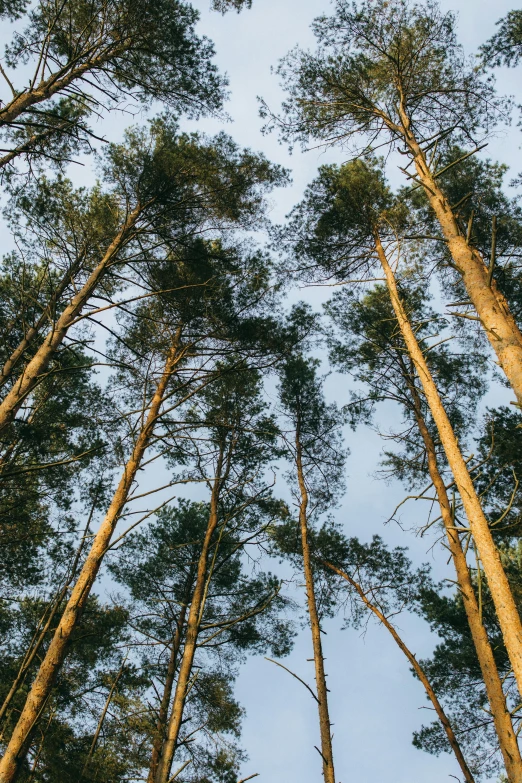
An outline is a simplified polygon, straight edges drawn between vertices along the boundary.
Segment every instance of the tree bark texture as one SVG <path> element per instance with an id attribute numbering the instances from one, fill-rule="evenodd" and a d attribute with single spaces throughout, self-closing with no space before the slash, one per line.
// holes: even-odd
<path id="1" fill-rule="evenodd" d="M 147 779 L 147 783 L 154 783 L 160 759 L 167 728 L 168 714 L 170 705 L 176 670 L 177 661 L 181 644 L 183 628 L 185 624 L 185 620 L 187 608 L 187 603 L 184 603 L 177 619 L 176 626 L 176 630 L 172 641 L 165 684 L 163 691 L 153 743 L 150 765 Z"/>
<path id="2" fill-rule="evenodd" d="M 418 177 L 441 228 L 454 263 L 463 280 L 464 285 L 493 349 L 498 357 L 498 361 L 515 393 L 518 403 L 522 404 L 522 334 L 510 310 L 507 300 L 499 290 L 494 280 L 490 278 L 489 271 L 479 251 L 471 246 L 459 230 L 456 218 L 450 203 L 438 184 L 437 179 L 432 173 L 424 153 L 413 134 L 409 120 L 403 109 L 401 113 L 403 138 L 412 155 Z"/>
<path id="3" fill-rule="evenodd" d="M 458 489 L 484 569 L 503 636 L 505 646 L 510 660 L 520 693 L 522 693 L 522 623 L 495 543 L 451 424 L 443 405 L 435 383 L 416 338 L 399 295 L 394 274 L 389 264 L 379 236 L 376 234 L 376 249 L 386 278 L 393 307 L 403 338 L 420 380 L 447 459 Z"/>
<path id="4" fill-rule="evenodd" d="M 417 423 L 425 445 L 428 461 L 429 474 L 436 491 L 449 548 L 457 576 L 457 580 L 473 641 L 479 662 L 508 779 L 509 783 L 522 783 L 522 759 L 513 727 L 491 645 L 484 627 L 459 534 L 456 528 L 445 484 L 438 468 L 435 445 L 422 414 L 421 403 L 417 390 L 410 379 L 409 382 L 414 404 Z"/>

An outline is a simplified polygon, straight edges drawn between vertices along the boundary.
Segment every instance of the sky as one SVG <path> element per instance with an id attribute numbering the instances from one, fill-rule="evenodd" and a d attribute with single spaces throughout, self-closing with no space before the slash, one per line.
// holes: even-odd
<path id="1" fill-rule="evenodd" d="M 323 637 L 329 688 L 336 776 L 338 783 L 443 783 L 461 775 L 456 763 L 447 753 L 437 758 L 416 749 L 411 744 L 412 732 L 433 719 L 421 684 L 413 678 L 406 660 L 384 628 L 371 624 L 365 636 L 354 630 L 342 631 L 340 618 L 325 622 L 327 636 Z M 293 185 L 273 195 L 271 217 L 279 223 L 298 200 L 322 163 L 344 161 L 341 150 L 294 151 L 291 156 L 275 137 L 262 135 L 257 96 L 261 96 L 276 111 L 283 96 L 272 68 L 295 44 L 311 49 L 315 42 L 309 26 L 314 18 L 331 7 L 325 0 L 254 0 L 251 10 L 222 17 L 208 11 L 208 0 L 196 0 L 195 5 L 202 11 L 200 28 L 215 42 L 218 65 L 229 74 L 231 97 L 226 109 L 233 121 L 224 128 L 241 144 L 263 151 L 269 158 L 292 169 Z M 241 778 L 259 772 L 259 783 L 314 783 L 321 779 L 321 758 L 313 746 L 320 744 L 315 704 L 305 688 L 287 673 L 261 658 L 253 658 L 243 667 L 237 685 L 237 697 L 246 710 L 242 742 L 249 756 Z M 446 575 L 446 556 L 439 549 L 431 550 L 432 539 L 419 539 L 409 530 L 422 521 L 424 510 L 414 504 L 404 512 L 402 526 L 384 523 L 397 503 L 407 494 L 403 487 L 372 478 L 382 443 L 377 433 L 365 428 L 346 435 L 351 454 L 347 464 L 347 493 L 335 515 L 347 533 L 365 540 L 378 533 L 391 545 L 408 546 L 414 563 L 431 562 L 437 575 Z M 444 0 L 442 7 L 457 12 L 460 40 L 470 54 L 494 32 L 496 21 L 514 7 L 513 0 Z M 499 131 L 482 154 L 510 165 L 514 176 L 522 169 L 520 128 L 513 127 Z M 399 625 L 409 646 L 419 657 L 430 653 L 436 640 L 422 621 L 401 616 Z M 305 629 L 299 636 L 293 652 L 283 663 L 309 683 L 313 683 L 311 640 Z M 519 94 L 520 69 L 498 71 L 499 88 L 507 94 Z M 347 401 L 348 379 L 334 375 L 329 379 L 328 392 L 340 405 Z M 325 298 L 325 290 L 305 289 L 295 294 L 317 306 Z M 507 403 L 513 396 L 504 390 L 495 389 L 487 396 L 489 404 Z M 223 127 L 214 120 L 186 124 L 212 133 Z M 380 418 L 385 427 L 393 427 L 394 411 L 390 409 Z M 396 172 L 389 171 L 392 182 L 400 183 Z"/>
<path id="2" fill-rule="evenodd" d="M 435 758 L 412 747 L 412 732 L 432 719 L 421 684 L 412 677 L 408 664 L 385 630 L 371 623 L 366 634 L 351 630 L 341 630 L 342 618 L 326 621 L 324 642 L 334 736 L 333 743 L 338 783 L 443 783 L 460 776 L 457 765 L 448 754 Z M 269 216 L 277 223 L 283 220 L 323 162 L 343 162 L 342 150 L 288 153 L 274 135 L 262 135 L 257 96 L 261 96 L 276 111 L 283 96 L 271 68 L 296 44 L 307 49 L 315 44 L 309 27 L 314 17 L 329 10 L 328 0 L 253 0 L 252 10 L 222 16 L 208 10 L 209 0 L 192 0 L 201 13 L 199 30 L 215 42 L 217 65 L 229 74 L 231 95 L 227 106 L 230 122 L 207 119 L 183 123 L 183 128 L 213 133 L 225 129 L 240 144 L 263 152 L 272 160 L 291 169 L 294 184 L 273 194 Z M 241 778 L 258 772 L 260 783 L 316 783 L 321 780 L 321 758 L 313 746 L 320 744 L 315 704 L 306 689 L 286 673 L 260 657 L 250 659 L 242 668 L 237 684 L 237 697 L 246 711 L 242 743 L 250 759 L 243 766 Z M 355 535 L 366 541 L 376 533 L 391 545 L 408 546 L 414 563 L 431 562 L 438 576 L 446 575 L 446 555 L 432 546 L 432 538 L 420 539 L 412 532 L 423 519 L 423 510 L 414 504 L 405 509 L 401 525 L 384 523 L 407 491 L 396 483 L 388 485 L 373 476 L 383 442 L 374 431 L 366 428 L 345 434 L 351 453 L 347 463 L 347 492 L 335 515 L 349 535 Z M 458 12 L 460 39 L 470 54 L 494 32 L 495 22 L 512 8 L 515 0 L 443 0 L 442 7 Z M 522 170 L 520 147 L 522 136 L 515 122 L 513 127 L 499 131 L 483 154 L 511 165 L 513 175 Z M 418 656 L 429 655 L 436 641 L 425 624 L 415 618 L 401 617 L 399 624 L 408 645 Z M 298 636 L 294 650 L 283 663 L 312 684 L 311 642 L 305 629 Z M 328 395 L 341 405 L 348 400 L 348 379 L 334 374 L 328 380 Z M 499 71 L 498 80 L 503 92 L 516 94 L 521 71 Z M 328 293 L 323 289 L 304 288 L 292 293 L 319 307 Z M 109 138 L 121 137 L 122 117 L 103 120 L 103 132 Z M 512 396 L 504 389 L 494 389 L 487 398 L 490 404 L 508 403 Z M 396 414 L 392 408 L 384 408 L 380 418 L 383 428 L 392 428 Z M 89 166 L 75 174 L 76 181 L 92 181 L 93 172 Z M 392 182 L 400 182 L 396 171 L 389 171 Z M 157 475 L 148 478 L 156 484 Z"/>

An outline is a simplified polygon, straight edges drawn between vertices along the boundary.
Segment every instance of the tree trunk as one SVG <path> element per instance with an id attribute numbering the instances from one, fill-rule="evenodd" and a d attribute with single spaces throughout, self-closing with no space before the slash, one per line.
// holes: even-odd
<path id="1" fill-rule="evenodd" d="M 387 282 L 392 303 L 402 335 L 421 382 L 428 405 L 438 430 L 440 439 L 455 480 L 485 572 L 508 654 L 520 693 L 522 693 L 522 624 L 500 557 L 465 462 L 460 451 L 454 432 L 441 400 L 436 386 L 408 319 L 397 290 L 395 277 L 386 257 L 380 238 L 376 235 L 376 248 Z"/>
<path id="2" fill-rule="evenodd" d="M 522 760 L 517 740 L 514 732 L 510 713 L 507 707 L 505 697 L 492 650 L 487 634 L 481 619 L 481 615 L 473 587 L 466 559 L 454 521 L 449 500 L 444 482 L 438 468 L 435 446 L 422 414 L 421 401 L 417 391 L 410 378 L 408 382 L 413 398 L 416 419 L 427 451 L 429 473 L 437 494 L 447 538 L 457 577 L 458 584 L 485 685 L 493 719 L 509 782 L 514 783 L 522 783 Z"/>
<path id="3" fill-rule="evenodd" d="M 105 273 L 109 264 L 117 253 L 124 245 L 143 208 L 139 203 L 127 217 L 124 224 L 110 245 L 102 259 L 78 293 L 74 296 L 44 340 L 0 405 L 0 431 L 6 427 L 14 418 L 16 413 L 26 397 L 31 393 L 48 367 L 55 353 L 61 345 L 69 329 L 73 324 Z"/>
<path id="4" fill-rule="evenodd" d="M 141 430 L 130 458 L 127 463 L 106 515 L 97 533 L 52 640 L 29 692 L 26 702 L 0 764 L 0 783 L 10 783 L 15 780 L 24 757 L 31 732 L 39 717 L 51 692 L 56 677 L 65 657 L 68 643 L 85 606 L 120 515 L 154 429 L 169 380 L 173 372 L 178 359 L 177 353 L 181 332 L 179 327 L 166 360 L 164 369 L 150 404 L 146 420 Z"/>
<path id="5" fill-rule="evenodd" d="M 461 276 L 466 289 L 499 362 L 515 393 L 518 402 L 522 405 L 522 334 L 509 308 L 507 300 L 499 290 L 494 280 L 489 280 L 489 271 L 479 251 L 470 246 L 460 231 L 450 203 L 439 186 L 437 180 L 431 172 L 424 153 L 413 134 L 406 114 L 402 111 L 403 135 L 414 161 L 418 178 L 422 184 L 430 204 L 440 225 L 454 263 Z"/>
<path id="6" fill-rule="evenodd" d="M 176 626 L 176 630 L 172 642 L 165 685 L 162 696 L 154 738 L 147 783 L 154 783 L 166 733 L 169 707 L 171 698 L 176 669 L 177 659 L 181 645 L 182 633 L 186 615 L 188 598 L 187 598 L 177 619 Z"/>
<path id="7" fill-rule="evenodd" d="M 390 633 L 397 644 L 410 662 L 423 685 L 430 700 L 445 730 L 449 742 L 453 750 L 467 783 L 474 783 L 474 777 L 469 769 L 451 725 L 424 671 L 413 654 L 402 640 L 394 627 L 376 605 L 370 602 L 361 586 L 341 569 L 324 560 L 324 564 L 347 581 L 354 587 L 365 604 L 378 618 Z"/>
<path id="8" fill-rule="evenodd" d="M 223 451 L 220 450 L 211 497 L 209 519 L 198 562 L 196 578 L 187 624 L 185 643 L 176 686 L 173 705 L 166 736 L 157 768 L 155 783 L 167 783 L 180 732 L 187 693 L 189 688 L 193 665 L 204 606 L 206 591 L 208 560 L 211 543 L 218 524 L 218 504 L 221 487 L 221 474 L 223 466 Z"/>
<path id="9" fill-rule="evenodd" d="M 322 648 L 320 623 L 316 603 L 314 579 L 308 538 L 307 519 L 308 493 L 304 477 L 302 462 L 302 448 L 300 440 L 298 427 L 296 433 L 296 463 L 298 483 L 301 497 L 299 512 L 299 519 L 303 557 L 303 567 L 305 579 L 307 602 L 313 646 L 316 685 L 317 689 L 321 745 L 321 754 L 323 762 L 323 775 L 325 783 L 335 783 L 335 779 L 330 719 L 328 705 L 328 693 Z"/>

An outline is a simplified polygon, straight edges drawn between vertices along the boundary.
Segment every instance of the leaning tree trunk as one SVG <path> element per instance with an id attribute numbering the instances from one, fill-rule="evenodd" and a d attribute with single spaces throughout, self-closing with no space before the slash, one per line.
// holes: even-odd
<path id="1" fill-rule="evenodd" d="M 351 578 L 346 572 L 327 561 L 323 561 L 326 566 L 339 575 L 355 588 L 365 605 L 371 610 L 390 633 L 401 650 L 407 658 L 424 687 L 444 730 L 467 783 L 475 783 L 474 778 L 468 766 L 450 722 L 431 685 L 424 671 L 414 655 L 405 644 L 394 627 L 376 605 L 369 600 L 361 585 Z"/>
<path id="2" fill-rule="evenodd" d="M 205 600 L 209 553 L 213 537 L 218 525 L 218 504 L 222 481 L 221 473 L 223 468 L 223 449 L 220 450 L 210 503 L 209 519 L 198 562 L 196 578 L 187 624 L 184 648 L 177 680 L 172 710 L 165 739 L 156 772 L 155 783 L 167 783 L 181 728 L 185 703 L 189 688 Z"/>
<path id="3" fill-rule="evenodd" d="M 321 754 L 323 762 L 323 775 L 325 783 L 335 783 L 331 728 L 328 705 L 328 692 L 324 667 L 324 659 L 322 649 L 320 624 L 316 601 L 313 569 L 308 538 L 307 517 L 308 493 L 304 476 L 302 461 L 302 445 L 300 441 L 299 427 L 296 432 L 296 464 L 299 489 L 301 497 L 299 512 L 299 521 L 300 527 L 307 601 L 313 647 L 321 742 Z"/>
<path id="4" fill-rule="evenodd" d="M 416 338 L 399 295 L 394 274 L 389 264 L 378 233 L 375 238 L 377 252 L 386 278 L 393 307 L 406 346 L 418 374 L 447 459 L 455 480 L 485 572 L 503 636 L 505 646 L 510 660 L 520 693 L 522 693 L 522 623 L 497 549 L 451 424 L 443 405 L 435 383 Z"/>
<path id="5" fill-rule="evenodd" d="M 59 317 L 32 358 L 25 367 L 8 393 L 0 404 L 0 431 L 10 424 L 23 402 L 36 386 L 47 369 L 53 357 L 62 344 L 69 330 L 73 325 L 111 263 L 128 240 L 129 235 L 143 209 L 143 205 L 139 204 L 129 214 L 120 230 L 109 246 L 103 257 L 82 287 L 71 300 Z"/>
<path id="6" fill-rule="evenodd" d="M 421 399 L 410 375 L 407 380 L 413 399 L 416 421 L 425 445 L 428 461 L 429 474 L 435 488 L 446 534 L 457 577 L 458 586 L 463 599 L 463 603 L 486 689 L 494 724 L 509 783 L 522 783 L 522 759 L 513 727 L 491 645 L 482 621 L 480 611 L 473 587 L 466 559 L 454 520 L 444 481 L 438 469 L 435 445 L 422 414 Z"/>
<path id="7" fill-rule="evenodd" d="M 45 656 L 38 671 L 3 757 L 0 761 L 0 783 L 10 783 L 16 779 L 26 753 L 31 733 L 43 710 L 52 690 L 55 679 L 64 660 L 71 636 L 79 621 L 119 518 L 153 432 L 168 384 L 178 360 L 178 350 L 181 333 L 179 328 L 168 354 L 164 368 L 149 407 L 147 417 L 138 437 L 131 456 L 127 463 L 107 513 L 96 535 Z"/>
<path id="8" fill-rule="evenodd" d="M 522 334 L 511 312 L 507 301 L 492 278 L 479 251 L 468 244 L 467 240 L 461 233 L 452 207 L 431 171 L 425 155 L 415 137 L 406 113 L 402 111 L 401 116 L 404 140 L 411 153 L 419 180 L 422 184 L 430 204 L 440 225 L 453 261 L 462 278 L 464 285 L 498 360 L 516 395 L 518 403 L 522 405 Z"/>

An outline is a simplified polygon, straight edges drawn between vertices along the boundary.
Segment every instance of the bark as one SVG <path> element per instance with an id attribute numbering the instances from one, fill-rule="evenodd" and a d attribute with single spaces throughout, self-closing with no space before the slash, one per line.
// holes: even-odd
<path id="1" fill-rule="evenodd" d="M 177 680 L 172 710 L 165 739 L 156 772 L 155 783 L 168 783 L 172 763 L 179 738 L 186 698 L 188 693 L 205 600 L 209 554 L 212 538 L 217 528 L 218 522 L 218 503 L 222 483 L 223 451 L 221 450 L 218 459 L 217 467 L 211 497 L 209 519 L 198 562 L 195 584 L 187 622 L 184 649 Z"/>
<path id="2" fill-rule="evenodd" d="M 466 513 L 472 534 L 476 544 L 488 583 L 503 636 L 505 646 L 510 660 L 520 693 L 522 693 L 522 623 L 497 549 L 451 424 L 441 401 L 437 388 L 416 338 L 398 293 L 395 277 L 386 257 L 380 238 L 376 235 L 376 248 L 387 282 L 393 307 L 403 338 L 420 380 L 443 447 Z"/>
<path id="3" fill-rule="evenodd" d="M 177 660 L 181 644 L 183 627 L 184 627 L 187 608 L 189 597 L 182 607 L 176 623 L 176 630 L 172 641 L 165 684 L 162 696 L 154 738 L 147 783 L 154 783 L 155 779 L 167 728 L 168 714 L 176 670 Z"/>
<path id="4" fill-rule="evenodd" d="M 324 659 L 322 649 L 320 623 L 317 609 L 313 571 L 308 536 L 307 519 L 308 493 L 304 476 L 302 461 L 302 449 L 298 428 L 296 432 L 296 464 L 299 489 L 301 497 L 299 512 L 299 519 L 303 557 L 303 567 L 305 579 L 307 602 L 313 646 L 316 685 L 317 689 L 321 745 L 321 754 L 323 762 L 323 775 L 325 783 L 335 783 L 335 779 L 330 719 L 328 705 L 328 692 L 324 667 Z"/>
<path id="5" fill-rule="evenodd" d="M 468 767 L 450 722 L 445 713 L 424 671 L 413 654 L 400 637 L 395 628 L 381 611 L 369 599 L 360 585 L 341 569 L 324 560 L 325 565 L 346 580 L 354 587 L 365 604 L 378 618 L 391 634 L 394 640 L 405 655 L 422 683 L 444 728 L 449 742 L 455 755 L 467 783 L 474 783 L 474 778 Z"/>
<path id="6" fill-rule="evenodd" d="M 94 291 L 116 255 L 126 242 L 130 233 L 143 209 L 142 205 L 138 204 L 129 214 L 120 230 L 110 245 L 101 261 L 93 271 L 83 286 L 71 300 L 49 332 L 40 346 L 0 405 L 0 431 L 6 427 L 13 419 L 24 400 L 36 386 L 47 369 L 54 355 L 61 345 L 69 329 L 73 324 Z"/>
<path id="7" fill-rule="evenodd" d="M 440 225 L 450 253 L 491 345 L 497 356 L 499 362 L 515 393 L 518 403 L 522 405 L 522 334 L 511 312 L 507 301 L 490 275 L 485 262 L 478 250 L 469 245 L 466 239 L 459 230 L 458 224 L 450 203 L 439 186 L 436 178 L 431 171 L 425 155 L 415 137 L 406 113 L 402 109 L 401 116 L 403 137 L 411 153 L 419 180 L 422 184 L 430 204 Z"/>
<path id="8" fill-rule="evenodd" d="M 430 476 L 436 491 L 449 547 L 455 568 L 459 588 L 486 689 L 494 724 L 508 779 L 512 783 L 522 783 L 522 759 L 513 727 L 491 645 L 481 618 L 481 614 L 471 579 L 467 563 L 458 532 L 455 527 L 452 511 L 444 482 L 438 468 L 435 446 L 422 414 L 420 397 L 410 378 L 408 382 L 413 398 L 416 420 L 426 448 Z"/>
<path id="9" fill-rule="evenodd" d="M 53 637 L 30 690 L 20 717 L 0 763 L 0 783 L 10 783 L 16 779 L 26 751 L 31 732 L 45 706 L 50 694 L 56 677 L 65 657 L 68 644 L 81 616 L 117 523 L 153 432 L 169 380 L 175 369 L 178 358 L 178 348 L 181 332 L 178 328 L 166 361 L 164 369 L 150 404 L 146 419 L 138 437 L 131 456 L 126 464 L 121 478 L 105 517 L 97 533 Z"/>

